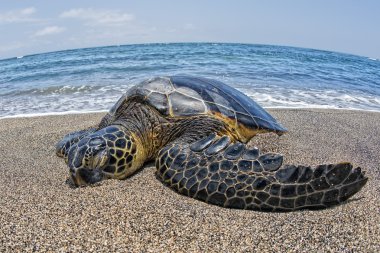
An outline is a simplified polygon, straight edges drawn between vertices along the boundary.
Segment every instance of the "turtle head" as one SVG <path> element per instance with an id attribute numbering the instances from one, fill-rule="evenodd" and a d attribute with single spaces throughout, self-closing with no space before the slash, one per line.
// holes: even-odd
<path id="1" fill-rule="evenodd" d="M 96 183 L 104 179 L 113 178 L 117 178 L 121 179 L 126 177 L 141 167 L 142 162 L 140 162 L 142 157 L 137 155 L 137 145 L 135 139 L 128 133 L 124 127 L 120 126 L 108 126 L 108 127 L 101 129 L 90 134 L 81 139 L 80 141 L 70 147 L 68 152 L 66 161 L 70 169 L 71 177 L 76 186 L 83 186 Z"/>

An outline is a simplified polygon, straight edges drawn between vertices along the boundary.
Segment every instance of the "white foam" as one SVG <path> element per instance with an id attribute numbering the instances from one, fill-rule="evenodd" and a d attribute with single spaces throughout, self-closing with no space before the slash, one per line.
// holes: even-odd
<path id="1" fill-rule="evenodd" d="M 74 93 L 56 92 L 45 95 L 46 94 L 27 95 L 10 97 L 6 97 L 2 100 L 0 114 L 3 114 L 0 119 L 6 118 L 29 117 L 83 113 L 100 112 L 106 112 L 117 101 L 119 97 L 126 89 L 115 86 L 102 87 L 94 90 L 86 91 L 87 86 L 74 87 L 69 85 L 59 87 L 55 90 L 77 89 Z M 254 87 L 250 88 L 240 88 L 241 91 L 255 100 L 260 105 L 266 108 L 297 108 L 295 109 L 310 108 L 372 111 L 380 111 L 380 97 L 368 94 L 353 91 L 349 92 L 334 90 L 325 90 L 309 89 L 305 90 L 299 89 L 291 89 L 284 87 Z M 78 89 L 85 89 L 79 93 Z M 120 89 L 124 91 L 117 91 Z"/>
<path id="2" fill-rule="evenodd" d="M 52 116 L 69 115 L 74 114 L 81 114 L 100 113 L 104 113 L 109 111 L 107 110 L 101 110 L 85 111 L 69 110 L 71 111 L 57 112 L 32 113 L 21 114 L 5 116 L 0 117 L 0 120 L 4 119 L 21 118 L 31 118 L 35 117 Z M 335 106 L 327 105 L 310 105 L 306 107 L 304 106 L 300 107 L 294 106 L 265 106 L 262 108 L 269 109 L 302 109 L 300 110 L 306 109 L 304 110 L 311 109 L 324 109 L 333 110 L 350 111 L 354 111 L 375 112 L 380 113 L 380 110 L 363 109 L 357 108 L 340 108 Z"/>
<path id="3" fill-rule="evenodd" d="M 304 110 L 311 109 L 326 109 L 331 110 L 350 111 L 356 111 L 371 112 L 375 112 L 380 113 L 380 110 L 363 109 L 357 108 L 347 107 L 349 108 L 342 108 L 333 106 L 325 105 L 327 106 L 319 105 L 311 105 L 307 107 L 297 107 L 279 106 L 266 106 L 263 108 L 268 109 L 306 109 Z"/>
<path id="4" fill-rule="evenodd" d="M 52 116 L 66 115 L 73 114 L 80 114 L 99 113 L 103 113 L 109 111 L 107 110 L 99 110 L 89 111 L 85 111 L 69 110 L 71 111 L 57 112 L 52 112 L 34 113 L 30 113 L 13 115 L 5 116 L 0 117 L 0 121 L 1 119 L 18 118 L 29 118 L 33 117 Z"/>
<path id="5" fill-rule="evenodd" d="M 370 94 L 366 94 L 360 91 L 332 90 L 306 89 L 308 90 L 298 89 L 288 89 L 285 87 L 267 87 L 263 88 L 259 87 L 260 88 L 242 89 L 244 93 L 251 97 L 261 105 L 265 107 L 277 108 L 281 107 L 290 108 L 332 108 L 343 109 L 341 108 L 375 111 L 380 111 L 380 97 Z"/>

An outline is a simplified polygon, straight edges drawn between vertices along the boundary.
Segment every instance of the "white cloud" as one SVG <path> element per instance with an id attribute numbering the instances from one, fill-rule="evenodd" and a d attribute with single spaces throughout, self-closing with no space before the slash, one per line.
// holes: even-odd
<path id="1" fill-rule="evenodd" d="M 188 23 L 184 25 L 184 29 L 187 30 L 195 30 L 195 25 L 192 24 L 192 23 Z"/>
<path id="2" fill-rule="evenodd" d="M 94 26 L 95 25 L 123 25 L 128 23 L 134 19 L 134 15 L 115 10 L 102 10 L 90 9 L 92 8 L 86 9 L 79 8 L 77 9 L 72 9 L 64 12 L 60 14 L 60 18 L 70 18 L 81 19 L 87 21 L 86 25 Z"/>
<path id="3" fill-rule="evenodd" d="M 5 45 L 0 45 L 0 52 L 4 52 L 13 51 L 21 48 L 24 47 L 24 44 L 19 42 L 16 42 L 11 44 Z"/>
<path id="4" fill-rule="evenodd" d="M 30 22 L 37 21 L 37 19 L 31 17 L 36 11 L 36 9 L 34 7 L 31 7 L 27 8 L 18 10 L 14 10 L 3 13 L 0 13 L 0 24 L 3 23 L 15 23 Z"/>
<path id="5" fill-rule="evenodd" d="M 33 7 L 30 7 L 28 8 L 23 9 L 19 12 L 23 15 L 30 15 L 35 13 L 36 11 L 37 10 Z"/>
<path id="6" fill-rule="evenodd" d="M 65 29 L 64 27 L 54 26 L 48 26 L 34 33 L 34 36 L 37 37 L 49 35 L 61 33 L 61 32 L 65 31 Z"/>

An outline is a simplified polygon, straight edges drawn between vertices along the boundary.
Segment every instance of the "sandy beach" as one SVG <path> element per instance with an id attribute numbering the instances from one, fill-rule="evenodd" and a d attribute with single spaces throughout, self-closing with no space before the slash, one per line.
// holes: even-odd
<path id="1" fill-rule="evenodd" d="M 207 204 L 178 194 L 161 184 L 154 176 L 155 168 L 151 165 L 126 180 L 108 180 L 95 187 L 73 188 L 67 183 L 68 169 L 63 160 L 55 156 L 55 143 L 66 133 L 99 123 L 103 113 L 6 119 L 0 119 L 0 252 L 36 251 L 65 252 L 89 251 L 120 252 L 311 252 L 380 252 L 380 113 L 359 111 L 305 109 L 301 110 L 278 109 L 269 111 L 289 130 L 289 134 L 279 137 L 272 135 L 263 135 L 252 140 L 250 145 L 256 145 L 263 150 L 285 153 L 285 163 L 312 165 L 348 161 L 365 169 L 370 179 L 362 191 L 345 203 L 330 209 L 314 211 L 307 210 L 288 213 L 268 213 L 253 211 L 227 209 Z"/>

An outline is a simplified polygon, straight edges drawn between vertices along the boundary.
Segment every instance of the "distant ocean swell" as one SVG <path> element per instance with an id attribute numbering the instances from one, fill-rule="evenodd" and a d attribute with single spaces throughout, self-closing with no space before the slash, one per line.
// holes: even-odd
<path id="1" fill-rule="evenodd" d="M 71 50 L 0 60 L 0 117 L 66 113 L 76 112 L 104 111 L 109 109 L 126 90 L 135 84 L 151 76 L 184 74 L 207 77 L 222 81 L 240 90 L 265 107 L 284 108 L 330 108 L 367 110 L 380 111 L 380 61 L 358 56 L 308 49 L 262 45 L 195 43 L 179 43 L 177 44 L 148 44 L 105 47 Z"/>

